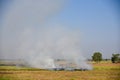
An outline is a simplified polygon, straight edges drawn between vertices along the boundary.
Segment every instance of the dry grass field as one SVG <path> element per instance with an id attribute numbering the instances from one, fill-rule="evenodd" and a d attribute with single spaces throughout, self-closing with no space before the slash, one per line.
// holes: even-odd
<path id="1" fill-rule="evenodd" d="M 54 71 L 42 70 L 38 69 L 26 68 L 18 68 L 14 66 L 0 66 L 0 80 L 120 80 L 120 63 L 114 64 L 108 61 L 109 62 L 93 63 L 92 62 L 93 66 L 94 69 L 89 71 Z"/>

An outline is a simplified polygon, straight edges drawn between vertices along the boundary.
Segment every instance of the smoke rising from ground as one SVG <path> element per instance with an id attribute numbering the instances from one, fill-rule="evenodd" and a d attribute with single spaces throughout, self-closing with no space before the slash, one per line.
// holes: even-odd
<path id="1" fill-rule="evenodd" d="M 48 19 L 49 18 L 56 13 L 61 9 L 63 5 L 63 1 L 61 0 L 19 0 L 15 0 L 12 4 L 8 9 L 4 17 L 4 19 L 2 25 L 1 45 L 0 47 L 1 49 L 0 57 L 7 59 L 22 59 L 27 62 L 30 66 L 38 68 L 45 68 L 43 69 L 50 68 L 56 68 L 56 66 L 54 62 L 54 59 L 61 59 L 70 60 L 75 63 L 80 67 L 83 68 L 91 69 L 91 66 L 86 63 L 85 59 L 82 55 L 80 51 L 80 32 L 77 30 L 71 30 L 67 27 L 59 25 L 50 25 L 47 23 Z"/>

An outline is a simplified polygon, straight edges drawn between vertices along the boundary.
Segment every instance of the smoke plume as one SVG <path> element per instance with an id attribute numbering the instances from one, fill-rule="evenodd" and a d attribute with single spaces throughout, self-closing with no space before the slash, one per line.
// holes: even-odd
<path id="1" fill-rule="evenodd" d="M 0 55 L 2 58 L 9 59 L 21 59 L 25 61 L 31 66 L 37 68 L 44 68 L 42 69 L 51 68 L 55 68 L 57 67 L 55 64 L 54 60 L 57 59 L 62 59 L 66 60 L 71 61 L 77 64 L 78 67 L 83 68 L 91 69 L 91 66 L 87 64 L 85 59 L 82 55 L 80 51 L 80 32 L 77 30 L 76 29 L 72 30 L 67 27 L 59 25 L 51 25 L 48 23 L 49 19 L 50 18 L 55 14 L 60 11 L 63 5 L 63 0 L 14 0 L 13 2 L 6 12 L 2 23 L 2 28 L 1 41 L 1 47 L 0 45 L 1 51 Z"/>

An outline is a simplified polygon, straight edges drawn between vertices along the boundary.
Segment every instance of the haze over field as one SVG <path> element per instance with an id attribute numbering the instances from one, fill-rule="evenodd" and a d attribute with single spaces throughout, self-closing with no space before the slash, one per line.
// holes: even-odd
<path id="1" fill-rule="evenodd" d="M 2 36 L 2 54 L 1 54 L 4 58 L 9 59 L 11 58 L 22 59 L 27 62 L 30 66 L 40 68 L 56 68 L 55 64 L 54 63 L 54 59 L 60 59 L 71 60 L 75 63 L 82 68 L 83 67 L 89 69 L 92 67 L 85 62 L 85 58 L 82 55 L 79 48 L 80 48 L 80 36 L 79 30 L 73 29 L 75 30 L 69 30 L 67 27 L 59 25 L 60 24 L 54 25 L 49 25 L 47 22 L 47 18 L 48 18 L 57 12 L 62 7 L 63 3 L 63 1 L 57 0 L 39 0 L 35 1 L 31 0 L 22 0 L 20 1 L 14 1 L 14 2 L 10 7 L 8 12 L 6 13 L 5 18 L 3 21 Z"/>
<path id="2" fill-rule="evenodd" d="M 106 5 L 104 1 L 98 2 L 94 0 L 85 2 L 84 0 L 79 0 L 71 1 L 73 0 L 68 1 L 60 0 L 34 0 L 36 1 L 30 0 L 12 0 L 11 2 L 6 0 L 6 6 L 8 7 L 3 7 L 2 9 L 1 28 L 0 26 L 1 33 L 0 38 L 1 36 L 0 47 L 1 51 L 0 54 L 0 58 L 7 59 L 22 59 L 26 61 L 30 65 L 34 67 L 49 68 L 53 68 L 55 67 L 54 63 L 54 59 L 58 59 L 58 58 L 62 59 L 71 60 L 75 62 L 78 66 L 85 67 L 91 69 L 91 66 L 86 63 L 85 61 L 85 57 L 83 57 L 83 55 L 89 58 L 90 58 L 92 53 L 96 51 L 98 51 L 102 52 L 104 57 L 106 58 L 110 58 L 111 54 L 114 53 L 119 53 L 118 29 L 117 14 L 112 10 L 113 8 L 110 9 L 107 4 Z"/>

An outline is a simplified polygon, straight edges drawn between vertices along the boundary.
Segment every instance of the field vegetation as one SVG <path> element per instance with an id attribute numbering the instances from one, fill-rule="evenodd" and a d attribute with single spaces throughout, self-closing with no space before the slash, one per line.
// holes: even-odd
<path id="1" fill-rule="evenodd" d="M 99 63 L 90 62 L 93 66 L 93 70 L 85 71 L 53 71 L 40 69 L 30 68 L 24 67 L 8 66 L 0 66 L 0 80 L 120 80 L 120 63 L 112 63 L 109 61 L 103 61 Z"/>

